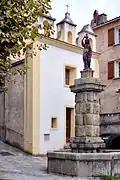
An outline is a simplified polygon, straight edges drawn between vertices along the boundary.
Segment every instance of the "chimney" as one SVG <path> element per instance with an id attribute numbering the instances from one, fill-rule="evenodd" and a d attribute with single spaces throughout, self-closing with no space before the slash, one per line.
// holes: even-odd
<path id="1" fill-rule="evenodd" d="M 103 23 L 107 22 L 107 15 L 103 13 L 104 14 L 100 14 L 98 19 L 97 24 L 98 25 L 105 24 Z"/>

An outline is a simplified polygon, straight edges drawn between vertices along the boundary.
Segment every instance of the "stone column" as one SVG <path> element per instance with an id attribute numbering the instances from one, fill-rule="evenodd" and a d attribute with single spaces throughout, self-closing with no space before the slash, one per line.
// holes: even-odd
<path id="1" fill-rule="evenodd" d="M 100 136 L 100 112 L 99 97 L 99 93 L 103 91 L 105 86 L 100 83 L 99 79 L 93 78 L 93 70 L 89 69 L 81 71 L 81 78 L 75 80 L 75 84 L 74 85 L 70 87 L 71 91 L 75 93 L 75 100 L 76 104 L 75 109 L 76 114 L 75 119 L 75 138 L 71 139 L 71 144 L 72 152 L 98 152 L 105 147 L 105 145 L 101 137 Z"/>

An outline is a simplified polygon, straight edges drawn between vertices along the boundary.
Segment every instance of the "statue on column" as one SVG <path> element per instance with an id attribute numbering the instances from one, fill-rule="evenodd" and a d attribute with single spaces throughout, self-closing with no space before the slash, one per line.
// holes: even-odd
<path id="1" fill-rule="evenodd" d="M 84 71 L 86 69 L 90 69 L 91 61 L 92 54 L 92 50 L 90 44 L 89 37 L 88 39 L 88 34 L 87 34 L 83 37 L 82 41 L 82 45 L 84 48 L 83 57 L 84 67 Z"/>

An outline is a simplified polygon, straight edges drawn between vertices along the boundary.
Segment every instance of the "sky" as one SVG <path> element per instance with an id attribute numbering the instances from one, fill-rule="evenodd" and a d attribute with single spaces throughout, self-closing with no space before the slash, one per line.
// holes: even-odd
<path id="1" fill-rule="evenodd" d="M 120 0 L 51 0 L 52 11 L 50 12 L 52 16 L 52 17 L 56 18 L 56 23 L 60 21 L 64 18 L 65 14 L 66 10 L 67 12 L 67 8 L 68 7 L 64 6 L 68 4 L 70 6 L 69 8 L 69 12 L 72 19 L 75 24 L 77 24 L 77 32 L 79 32 L 83 26 L 90 23 L 92 19 L 94 10 L 98 10 L 99 14 L 105 13 L 106 15 L 107 13 L 108 20 L 114 18 L 118 16 L 120 16 Z"/>

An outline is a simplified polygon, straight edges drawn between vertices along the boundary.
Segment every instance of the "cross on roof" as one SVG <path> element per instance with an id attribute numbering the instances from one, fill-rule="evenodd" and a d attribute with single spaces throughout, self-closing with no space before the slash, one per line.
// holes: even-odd
<path id="1" fill-rule="evenodd" d="M 68 8 L 70 7 L 67 3 L 66 8 L 67 6 L 67 14 L 68 12 Z"/>

